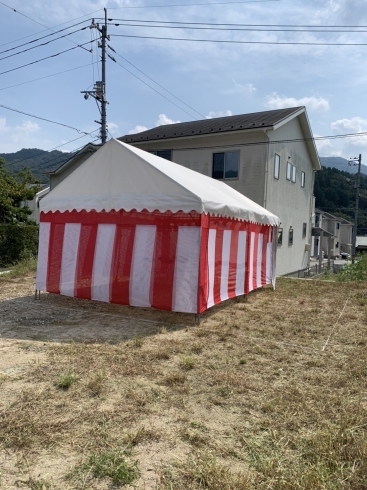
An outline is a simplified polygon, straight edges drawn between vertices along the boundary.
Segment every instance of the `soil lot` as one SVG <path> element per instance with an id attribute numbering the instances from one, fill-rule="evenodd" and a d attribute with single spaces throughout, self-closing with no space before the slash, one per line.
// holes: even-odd
<path id="1" fill-rule="evenodd" d="M 0 488 L 41 490 L 56 489 L 94 489 L 123 488 L 184 490 L 205 488 L 214 490 L 271 489 L 367 489 L 367 285 L 284 279 L 278 281 L 276 290 L 264 289 L 213 308 L 203 315 L 199 326 L 194 325 L 194 316 L 105 304 L 43 294 L 40 301 L 34 299 L 34 276 L 0 280 Z"/>

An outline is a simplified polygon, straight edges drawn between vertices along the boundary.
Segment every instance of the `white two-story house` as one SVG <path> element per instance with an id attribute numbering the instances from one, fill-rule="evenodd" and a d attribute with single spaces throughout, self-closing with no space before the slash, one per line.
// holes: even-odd
<path id="1" fill-rule="evenodd" d="M 246 196 L 280 217 L 281 223 L 278 236 L 277 275 L 283 275 L 307 268 L 309 264 L 311 249 L 314 173 L 321 168 L 305 107 L 290 108 L 161 126 L 136 134 L 124 135 L 120 140 L 201 173 L 223 181 Z"/>

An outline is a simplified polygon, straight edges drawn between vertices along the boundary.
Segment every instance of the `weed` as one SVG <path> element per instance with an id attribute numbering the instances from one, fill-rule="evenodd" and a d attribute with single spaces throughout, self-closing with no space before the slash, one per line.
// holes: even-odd
<path id="1" fill-rule="evenodd" d="M 67 374 L 60 375 L 55 381 L 54 383 L 57 388 L 67 391 L 71 386 L 73 384 L 79 379 L 77 376 L 71 373 L 67 373 Z"/>
<path id="2" fill-rule="evenodd" d="M 142 346 L 144 342 L 144 339 L 142 337 L 136 336 L 135 338 L 134 336 L 132 343 L 133 341 L 133 345 L 136 349 L 137 348 L 143 347 Z"/>
<path id="3" fill-rule="evenodd" d="M 69 479 L 82 479 L 85 481 L 86 478 L 109 478 L 114 485 L 127 485 L 132 483 L 139 477 L 139 470 L 137 461 L 131 462 L 127 461 L 125 452 L 117 451 L 109 451 L 98 454 L 91 455 L 86 463 L 74 469 L 72 473 L 68 475 Z"/>
<path id="4" fill-rule="evenodd" d="M 224 466 L 218 463 L 213 455 L 207 452 L 196 452 L 188 457 L 186 461 L 181 463 L 176 463 L 169 467 L 163 467 L 160 476 L 160 489 L 191 490 L 201 489 L 220 490 L 248 490 L 249 486 L 250 480 L 244 473 L 232 473 L 229 467 Z"/>
<path id="5" fill-rule="evenodd" d="M 174 373 L 165 377 L 164 383 L 167 385 L 171 385 L 184 384 L 187 380 L 187 376 L 181 373 Z"/>
<path id="6" fill-rule="evenodd" d="M 29 488 L 31 490 L 51 490 L 54 488 L 53 484 L 48 481 L 44 480 L 36 480 L 32 478 L 31 477 L 28 481 L 24 482 Z"/>
<path id="7" fill-rule="evenodd" d="M 193 358 L 184 356 L 180 356 L 180 365 L 181 369 L 188 371 L 193 369 L 195 366 L 195 362 Z"/>
<path id="8" fill-rule="evenodd" d="M 4 383 L 9 380 L 10 377 L 5 373 L 0 373 L 0 386 Z"/>
<path id="9" fill-rule="evenodd" d="M 239 364 L 243 365 L 247 363 L 246 359 L 242 358 L 239 360 Z"/>
<path id="10" fill-rule="evenodd" d="M 87 389 L 90 391 L 91 395 L 96 397 L 100 396 L 105 389 L 106 387 L 106 375 L 102 372 L 97 372 L 87 383 Z"/>
<path id="11" fill-rule="evenodd" d="M 191 351 L 196 354 L 200 354 L 203 350 L 203 344 L 196 342 L 191 346 Z"/>

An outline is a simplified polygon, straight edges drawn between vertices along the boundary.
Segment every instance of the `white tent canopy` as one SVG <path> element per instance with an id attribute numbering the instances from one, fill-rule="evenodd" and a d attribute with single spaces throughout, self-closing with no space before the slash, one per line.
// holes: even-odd
<path id="1" fill-rule="evenodd" d="M 112 139 L 101 148 L 67 177 L 40 202 L 42 212 L 94 210 L 98 212 L 124 209 L 126 211 L 146 209 L 151 212 L 157 210 L 161 212 L 170 211 L 174 213 L 180 211 L 187 213 L 192 211 L 219 216 L 238 219 L 255 223 L 278 226 L 279 218 L 222 182 L 211 178 L 121 142 L 116 139 Z"/>

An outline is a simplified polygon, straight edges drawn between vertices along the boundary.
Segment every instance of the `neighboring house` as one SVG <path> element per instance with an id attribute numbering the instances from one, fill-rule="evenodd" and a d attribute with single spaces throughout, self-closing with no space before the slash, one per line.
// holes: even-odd
<path id="1" fill-rule="evenodd" d="M 357 253 L 366 253 L 367 251 L 367 236 L 357 236 L 356 239 L 356 249 Z"/>
<path id="2" fill-rule="evenodd" d="M 86 160 L 96 151 L 100 148 L 101 145 L 97 145 L 92 143 L 88 143 L 87 145 L 77 152 L 68 160 L 59 167 L 52 171 L 46 172 L 45 171 L 45 175 L 49 175 L 50 183 L 50 191 L 55 187 Z"/>
<path id="3" fill-rule="evenodd" d="M 320 253 L 326 258 L 336 258 L 343 252 L 351 255 L 352 249 L 352 242 L 353 224 L 343 218 L 334 216 L 331 213 L 325 212 L 319 209 L 315 209 L 313 224 L 312 235 L 313 235 L 311 248 L 313 257 L 320 257 Z"/>
<path id="4" fill-rule="evenodd" d="M 313 202 L 314 172 L 321 168 L 305 107 L 292 108 L 167 125 L 148 130 L 137 134 L 122 136 L 119 140 L 147 151 L 224 182 L 281 218 L 281 223 L 278 236 L 277 275 L 282 275 L 307 268 L 310 260 Z"/>
<path id="5" fill-rule="evenodd" d="M 43 188 L 35 194 L 34 198 L 31 200 L 27 201 L 23 201 L 22 204 L 24 206 L 28 206 L 28 208 L 33 212 L 28 217 L 33 220 L 38 224 L 39 224 L 39 202 L 44 196 L 48 194 L 50 188 L 46 186 L 42 186 Z"/>

